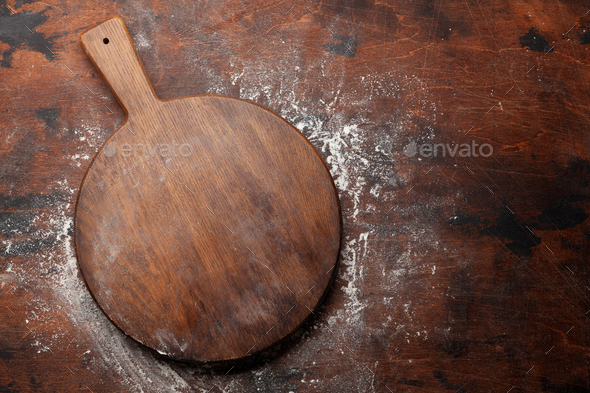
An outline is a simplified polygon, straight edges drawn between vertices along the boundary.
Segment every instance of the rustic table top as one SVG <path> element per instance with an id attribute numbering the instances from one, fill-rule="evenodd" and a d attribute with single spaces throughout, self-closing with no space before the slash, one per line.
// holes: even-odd
<path id="1" fill-rule="evenodd" d="M 590 88 L 590 6 L 574 1 L 485 2 L 478 0 L 427 1 L 263 2 L 205 2 L 124 1 L 104 3 L 0 1 L 0 391 L 269 392 L 581 392 L 590 392 L 589 360 L 590 270 L 585 256 L 589 251 L 590 177 L 588 103 Z M 336 281 L 313 318 L 279 346 L 235 364 L 197 365 L 171 361 L 128 338 L 104 316 L 90 294 L 79 271 L 73 246 L 73 213 L 83 175 L 100 146 L 126 120 L 123 110 L 80 46 L 78 39 L 82 31 L 116 14 L 124 19 L 156 92 L 162 99 L 201 94 L 220 94 L 247 99 L 280 114 L 304 134 L 327 163 L 337 187 L 343 214 L 343 239 Z"/>

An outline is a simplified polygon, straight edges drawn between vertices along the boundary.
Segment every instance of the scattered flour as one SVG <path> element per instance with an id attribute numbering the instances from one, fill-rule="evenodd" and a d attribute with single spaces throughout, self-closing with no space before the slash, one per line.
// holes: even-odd
<path id="1" fill-rule="evenodd" d="M 134 36 L 133 41 L 135 45 L 138 49 L 148 48 L 152 46 L 150 42 L 146 37 L 145 33 L 143 31 L 138 33 Z"/>
<path id="2" fill-rule="evenodd" d="M 35 344 L 39 352 L 50 350 L 52 346 L 62 343 L 65 336 L 84 336 L 84 341 L 79 350 L 81 354 L 90 354 L 96 361 L 95 367 L 101 368 L 107 372 L 114 370 L 121 376 L 126 389 L 136 392 L 151 391 L 154 387 L 157 391 L 176 392 L 186 391 L 189 384 L 167 364 L 156 358 L 128 338 L 109 321 L 100 310 L 88 291 L 79 273 L 71 234 L 73 225 L 72 208 L 69 203 L 58 207 L 49 221 L 58 226 L 55 233 L 61 240 L 55 248 L 40 255 L 41 263 L 34 269 L 39 271 L 51 265 L 58 267 L 60 273 L 50 276 L 49 283 L 53 298 L 50 302 L 40 301 L 29 311 L 27 319 L 43 324 L 57 310 L 66 314 L 77 333 L 57 331 L 50 337 L 40 337 Z"/>

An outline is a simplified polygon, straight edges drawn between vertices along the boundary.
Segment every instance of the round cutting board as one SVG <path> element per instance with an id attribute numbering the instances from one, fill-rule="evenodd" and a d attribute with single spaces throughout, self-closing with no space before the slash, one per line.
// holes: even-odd
<path id="1" fill-rule="evenodd" d="M 340 244 L 341 228 L 340 211 L 335 187 L 326 166 L 312 146 L 300 132 L 279 116 L 256 104 L 230 97 L 206 95 L 162 101 L 156 97 L 122 20 L 113 17 L 82 34 L 81 42 L 88 55 L 107 81 L 128 115 L 126 123 L 109 138 L 94 159 L 83 180 L 75 212 L 75 244 L 80 268 L 92 294 L 109 319 L 132 338 L 172 358 L 201 361 L 229 360 L 251 355 L 274 344 L 296 329 L 316 308 L 333 277 Z"/>

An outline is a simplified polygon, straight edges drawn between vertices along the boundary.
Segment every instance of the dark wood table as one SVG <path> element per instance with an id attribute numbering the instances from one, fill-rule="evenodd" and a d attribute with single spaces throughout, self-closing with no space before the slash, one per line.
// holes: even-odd
<path id="1" fill-rule="evenodd" d="M 0 1 L 0 391 L 269 392 L 590 392 L 589 269 L 586 255 L 590 250 L 590 163 L 589 159 L 590 5 L 575 1 L 484 2 L 480 0 L 425 1 L 261 2 L 167 2 L 163 1 L 71 2 Z M 221 94 L 248 99 L 282 115 L 305 134 L 327 163 L 338 189 L 343 215 L 343 241 L 337 278 L 322 306 L 308 323 L 273 350 L 233 364 L 194 365 L 169 360 L 127 338 L 100 311 L 80 275 L 73 246 L 73 215 L 78 190 L 86 169 L 103 142 L 123 123 L 126 115 L 77 42 L 82 31 L 116 14 L 124 19 L 156 91 L 162 100 L 197 94 Z"/>

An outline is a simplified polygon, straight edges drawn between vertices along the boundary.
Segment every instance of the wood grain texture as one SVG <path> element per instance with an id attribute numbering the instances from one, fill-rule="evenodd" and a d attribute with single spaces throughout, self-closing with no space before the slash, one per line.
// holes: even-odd
<path id="1" fill-rule="evenodd" d="M 8 2 L 0 8 L 0 224 L 0 385 L 7 391 L 179 392 L 220 393 L 263 392 L 441 392 L 556 393 L 589 391 L 590 268 L 589 173 L 590 14 L 583 1 L 484 1 L 465 0 L 264 2 L 260 1 L 170 2 L 160 0 L 88 2 Z M 81 32 L 115 14 L 124 19 L 158 97 L 166 100 L 193 94 L 220 94 L 250 100 L 280 114 L 305 135 L 327 164 L 338 191 L 343 221 L 341 261 L 333 286 L 311 320 L 286 341 L 255 359 L 213 368 L 168 360 L 124 335 L 102 314 L 79 273 L 73 247 L 73 210 L 82 179 L 98 149 L 126 120 L 124 111 L 78 42 Z M 492 144 L 492 157 L 406 156 L 403 148 L 410 143 L 465 144 Z"/>
<path id="2" fill-rule="evenodd" d="M 299 131 L 278 116 L 257 105 L 233 98 L 217 96 L 186 97 L 165 102 L 157 99 L 145 75 L 121 18 L 111 18 L 81 35 L 82 44 L 129 114 L 126 123 L 109 138 L 94 160 L 83 181 L 76 208 L 75 241 L 79 264 L 91 292 L 109 318 L 128 335 L 161 353 L 177 359 L 204 361 L 229 360 L 251 355 L 273 345 L 295 330 L 316 308 L 334 273 L 340 242 L 340 212 L 335 188 L 327 168 L 312 146 Z"/>

